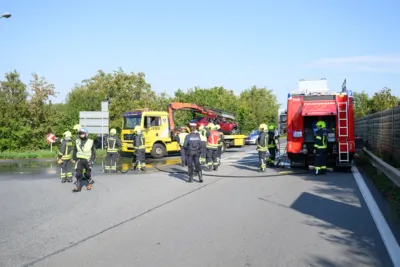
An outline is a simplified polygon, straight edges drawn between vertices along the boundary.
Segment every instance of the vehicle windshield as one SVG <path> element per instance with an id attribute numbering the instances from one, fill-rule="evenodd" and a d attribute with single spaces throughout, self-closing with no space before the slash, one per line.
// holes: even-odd
<path id="1" fill-rule="evenodd" d="M 259 134 L 259 130 L 254 130 L 249 134 L 252 135 L 258 135 Z"/>
<path id="2" fill-rule="evenodd" d="M 124 117 L 124 124 L 123 129 L 134 129 L 134 127 L 138 125 L 140 126 L 141 124 L 141 116 L 132 116 L 128 117 Z"/>

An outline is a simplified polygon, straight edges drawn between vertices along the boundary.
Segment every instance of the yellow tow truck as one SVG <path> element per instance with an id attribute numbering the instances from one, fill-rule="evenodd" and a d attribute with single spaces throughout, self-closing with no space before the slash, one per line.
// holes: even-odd
<path id="1" fill-rule="evenodd" d="M 175 102 L 168 105 L 168 112 L 162 111 L 154 111 L 147 109 L 142 109 L 126 112 L 124 114 L 124 120 L 121 134 L 122 150 L 123 154 L 134 152 L 133 143 L 133 128 L 138 125 L 142 127 L 142 132 L 145 136 L 146 154 L 151 154 L 153 158 L 162 158 L 172 152 L 177 152 L 181 150 L 174 134 L 175 127 L 174 116 L 175 111 L 180 110 L 184 110 L 201 113 L 205 115 L 223 116 L 223 115 L 211 109 L 204 108 L 195 104 Z M 223 154 L 226 148 L 235 147 L 244 147 L 246 135 L 232 134 L 234 135 L 224 135 L 224 143 L 222 149 Z"/>

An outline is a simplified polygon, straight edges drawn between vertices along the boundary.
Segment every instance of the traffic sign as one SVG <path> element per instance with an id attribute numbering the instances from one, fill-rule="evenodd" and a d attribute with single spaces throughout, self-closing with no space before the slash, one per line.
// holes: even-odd
<path id="1" fill-rule="evenodd" d="M 46 137 L 46 142 L 49 143 L 55 143 L 55 139 L 56 139 L 55 135 L 50 133 L 51 134 L 47 134 Z"/>

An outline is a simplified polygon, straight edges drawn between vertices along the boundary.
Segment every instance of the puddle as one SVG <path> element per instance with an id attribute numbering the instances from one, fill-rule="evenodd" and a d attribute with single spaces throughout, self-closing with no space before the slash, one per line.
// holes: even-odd
<path id="1" fill-rule="evenodd" d="M 60 169 L 59 165 L 57 164 L 55 160 L 15 160 L 8 162 L 0 162 L 0 175 L 11 174 L 27 175 L 32 174 L 58 174 Z M 163 165 L 176 165 L 181 163 L 180 157 L 172 156 L 174 157 L 168 157 L 161 159 L 146 158 L 147 168 L 153 168 L 154 165 L 160 166 Z M 117 169 L 125 172 L 132 167 L 132 158 L 120 158 L 117 163 Z M 105 163 L 105 159 L 103 158 L 95 159 L 95 163 L 92 170 L 98 171 L 102 171 Z"/>

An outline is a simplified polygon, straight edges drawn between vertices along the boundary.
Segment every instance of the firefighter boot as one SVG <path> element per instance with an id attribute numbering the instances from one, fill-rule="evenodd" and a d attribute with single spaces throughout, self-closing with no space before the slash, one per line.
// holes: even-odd
<path id="1" fill-rule="evenodd" d="M 67 179 L 68 183 L 72 183 L 73 180 L 72 177 Z"/>
<path id="2" fill-rule="evenodd" d="M 67 182 L 66 181 L 66 178 L 62 178 L 61 181 L 63 183 Z"/>
<path id="3" fill-rule="evenodd" d="M 191 183 L 193 182 L 193 169 L 191 166 L 188 171 L 189 178 L 188 182 Z"/>
<path id="4" fill-rule="evenodd" d="M 81 192 L 82 186 L 80 181 L 77 181 L 76 184 L 76 188 L 74 188 L 73 187 L 72 192 Z"/>
<path id="5" fill-rule="evenodd" d="M 202 183 L 203 182 L 202 175 L 202 170 L 199 170 L 198 172 L 199 182 Z"/>

